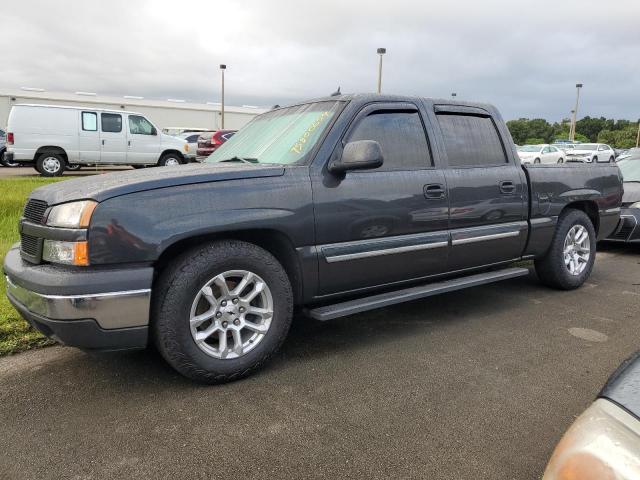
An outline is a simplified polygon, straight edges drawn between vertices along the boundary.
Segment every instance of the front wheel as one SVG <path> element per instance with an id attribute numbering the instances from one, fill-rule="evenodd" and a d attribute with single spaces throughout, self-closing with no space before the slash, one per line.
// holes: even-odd
<path id="1" fill-rule="evenodd" d="M 596 251 L 596 236 L 594 227 L 589 217 L 582 210 L 568 209 L 559 218 L 550 247 L 544 257 L 535 260 L 535 266 L 538 276 L 542 283 L 555 288 L 566 290 L 574 289 L 580 287 L 590 275 L 595 261 Z"/>
<path id="2" fill-rule="evenodd" d="M 239 241 L 230 240 L 213 242 L 187 252 L 178 258 L 163 272 L 154 290 L 152 331 L 158 350 L 171 366 L 186 377 L 205 383 L 222 383 L 242 378 L 259 369 L 279 348 L 287 335 L 292 320 L 293 298 L 290 282 L 283 267 L 270 253 L 255 245 Z"/>
<path id="3" fill-rule="evenodd" d="M 609 163 L 615 163 L 615 159 L 612 155 L 609 159 Z"/>
<path id="4" fill-rule="evenodd" d="M 159 160 L 158 165 L 159 166 L 174 166 L 181 165 L 182 161 L 182 159 L 176 154 L 172 154 L 170 153 L 165 155 Z"/>
<path id="5" fill-rule="evenodd" d="M 560 157 L 557 162 L 559 164 L 560 164 L 564 163 L 564 159 L 561 157 Z"/>
<path id="6" fill-rule="evenodd" d="M 533 163 L 536 164 L 540 164 L 541 162 L 540 158 L 536 158 Z"/>

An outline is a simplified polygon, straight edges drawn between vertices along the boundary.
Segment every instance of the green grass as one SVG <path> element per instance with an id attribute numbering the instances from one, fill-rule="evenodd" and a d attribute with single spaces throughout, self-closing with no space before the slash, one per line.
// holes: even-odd
<path id="1" fill-rule="evenodd" d="M 28 194 L 34 189 L 45 184 L 62 180 L 58 178 L 53 179 L 43 178 L 21 178 L 17 177 L 0 179 L 0 263 L 4 260 L 6 253 L 15 242 L 19 241 L 18 222 Z M 5 294 L 5 283 L 4 274 L 0 283 L 0 355 L 5 355 L 49 344 L 52 342 L 28 325 L 10 304 Z"/>

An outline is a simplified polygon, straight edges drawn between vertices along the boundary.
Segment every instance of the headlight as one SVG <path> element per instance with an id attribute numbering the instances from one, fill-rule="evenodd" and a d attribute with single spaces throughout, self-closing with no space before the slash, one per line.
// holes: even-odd
<path id="1" fill-rule="evenodd" d="M 638 202 L 636 202 L 630 205 L 628 208 L 640 208 L 640 201 Z"/>
<path id="2" fill-rule="evenodd" d="M 67 228 L 88 228 L 92 215 L 97 203 L 93 201 L 88 200 L 84 201 L 73 202 L 60 205 L 54 206 L 49 213 L 46 224 L 49 226 Z"/>
<path id="3" fill-rule="evenodd" d="M 49 240 L 44 240 L 42 258 L 46 261 L 63 264 L 82 266 L 86 266 L 89 264 L 88 251 L 88 242 L 84 241 L 80 242 L 73 242 Z"/>

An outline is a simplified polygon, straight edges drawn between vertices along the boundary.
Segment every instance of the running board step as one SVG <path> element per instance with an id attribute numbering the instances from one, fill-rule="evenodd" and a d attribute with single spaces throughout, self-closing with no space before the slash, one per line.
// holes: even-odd
<path id="1" fill-rule="evenodd" d="M 528 275 L 530 270 L 523 268 L 507 268 L 501 270 L 482 273 L 443 281 L 439 282 L 371 296 L 307 310 L 307 315 L 316 320 L 325 321 L 366 311 L 427 297 L 462 289 Z"/>

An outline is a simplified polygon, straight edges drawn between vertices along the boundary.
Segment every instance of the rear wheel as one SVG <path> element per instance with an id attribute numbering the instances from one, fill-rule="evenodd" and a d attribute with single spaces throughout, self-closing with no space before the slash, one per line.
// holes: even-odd
<path id="1" fill-rule="evenodd" d="M 20 166 L 19 162 L 5 160 L 4 155 L 4 150 L 3 150 L 1 151 L 0 152 L 0 164 L 5 167 L 12 168 L 14 168 Z"/>
<path id="2" fill-rule="evenodd" d="M 66 162 L 61 155 L 46 153 L 39 156 L 36 163 L 36 169 L 42 176 L 49 177 L 61 176 L 65 169 Z"/>
<path id="3" fill-rule="evenodd" d="M 540 158 L 536 158 L 533 163 L 536 164 L 540 164 L 541 162 Z"/>
<path id="4" fill-rule="evenodd" d="M 165 155 L 159 160 L 158 165 L 159 166 L 176 166 L 182 164 L 182 159 L 176 154 L 170 153 Z"/>
<path id="5" fill-rule="evenodd" d="M 584 283 L 591 273 L 595 261 L 596 251 L 596 236 L 594 227 L 589 217 L 582 210 L 568 209 L 559 218 L 551 245 L 544 257 L 535 260 L 536 271 L 542 283 L 555 288 L 567 290 L 578 288 Z"/>
<path id="6" fill-rule="evenodd" d="M 287 334 L 292 320 L 293 298 L 289 280 L 282 266 L 270 253 L 252 244 L 232 240 L 214 242 L 194 249 L 177 258 L 162 274 L 154 291 L 153 335 L 158 349 L 169 364 L 179 372 L 191 379 L 205 383 L 220 383 L 240 379 L 259 369 L 281 345 Z"/>

